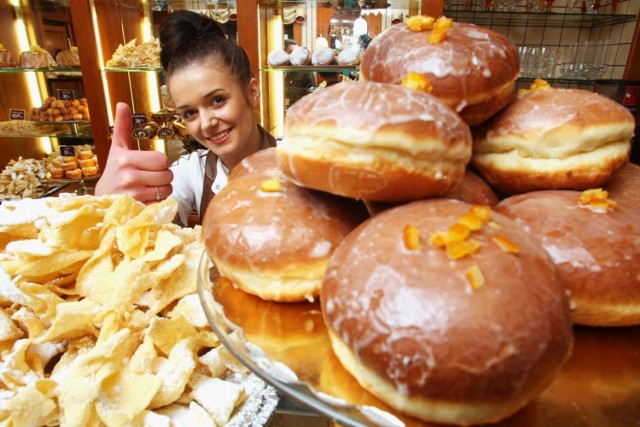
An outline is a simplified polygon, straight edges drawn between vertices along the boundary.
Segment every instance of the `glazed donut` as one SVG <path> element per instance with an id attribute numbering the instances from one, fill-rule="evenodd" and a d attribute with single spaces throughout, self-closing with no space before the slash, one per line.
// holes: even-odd
<path id="1" fill-rule="evenodd" d="M 90 159 L 94 157 L 94 153 L 92 149 L 88 148 L 81 148 L 77 150 L 77 156 L 78 158 L 83 160 L 88 159 Z"/>
<path id="2" fill-rule="evenodd" d="M 363 54 L 360 66 L 360 75 L 363 80 L 400 84 L 405 76 L 412 72 L 420 73 L 429 79 L 432 85 L 432 94 L 459 113 L 465 122 L 471 125 L 479 124 L 495 114 L 512 100 L 515 82 L 519 75 L 519 61 L 516 47 L 506 37 L 489 29 L 465 23 L 455 23 L 446 33 L 446 38 L 438 43 L 429 43 L 432 30 L 414 31 L 405 23 L 392 26 L 373 39 Z"/>
<path id="3" fill-rule="evenodd" d="M 78 169 L 78 163 L 75 161 L 67 161 L 69 162 L 64 162 L 61 164 L 61 168 L 66 171 L 68 171 Z"/>
<path id="4" fill-rule="evenodd" d="M 608 183 L 603 188 L 608 191 L 610 197 L 614 200 L 620 203 L 624 203 L 633 208 L 636 212 L 640 211 L 640 166 L 633 163 L 629 163 L 618 171 Z"/>
<path id="5" fill-rule="evenodd" d="M 335 50 L 331 48 L 327 47 L 325 48 L 319 48 L 313 51 L 311 61 L 312 65 L 318 66 L 325 65 L 333 65 L 335 62 Z"/>
<path id="6" fill-rule="evenodd" d="M 82 178 L 82 170 L 78 168 L 74 169 L 65 171 L 65 176 L 70 179 L 78 179 Z"/>
<path id="7" fill-rule="evenodd" d="M 98 170 L 97 166 L 86 166 L 88 167 L 83 167 L 81 168 L 82 172 L 83 175 L 88 177 L 89 176 L 93 176 L 97 175 L 98 171 Z"/>
<path id="8" fill-rule="evenodd" d="M 366 210 L 357 202 L 318 192 L 314 192 L 294 185 L 276 169 L 265 173 L 252 173 L 230 180 L 227 185 L 210 203 L 203 221 L 203 240 L 208 254 L 222 275 L 230 280 L 242 290 L 266 300 L 289 302 L 312 300 L 318 296 L 323 275 L 330 256 L 342 238 L 366 217 Z"/>
<path id="9" fill-rule="evenodd" d="M 309 64 L 311 60 L 311 52 L 305 47 L 297 47 L 291 52 L 289 60 L 290 58 L 291 65 L 296 66 L 304 66 Z"/>
<path id="10" fill-rule="evenodd" d="M 512 196 L 503 200 L 496 206 L 496 210 L 513 219 L 527 229 L 533 237 L 537 238 L 548 251 L 556 265 L 560 278 L 571 294 L 571 300 L 574 305 L 573 316 L 575 323 L 593 326 L 623 326 L 640 324 L 640 235 L 640 215 L 622 203 L 602 208 L 597 206 L 598 198 L 595 205 L 579 201 L 588 193 L 569 190 L 547 190 Z"/>
<path id="11" fill-rule="evenodd" d="M 359 48 L 352 48 L 343 50 L 338 54 L 337 61 L 339 65 L 346 65 L 344 66 L 357 65 L 359 62 L 361 57 L 361 53 Z"/>
<path id="12" fill-rule="evenodd" d="M 277 49 L 270 52 L 267 57 L 267 63 L 272 66 L 282 66 L 290 64 L 290 58 L 289 54 L 285 51 L 281 49 Z"/>
<path id="13" fill-rule="evenodd" d="M 601 186 L 628 162 L 635 123 L 633 117 L 625 107 L 602 95 L 580 89 L 552 89 L 522 93 L 513 102 L 486 124 L 480 127 L 474 136 L 474 151 L 472 162 L 480 174 L 498 191 L 507 194 L 516 194 L 530 191 L 554 189 L 569 189 L 582 190 Z"/>
<path id="14" fill-rule="evenodd" d="M 369 219 L 345 238 L 332 256 L 323 281 L 320 302 L 334 351 L 345 368 L 370 392 L 397 410 L 426 421 L 464 425 L 494 422 L 510 415 L 539 395 L 556 376 L 571 350 L 572 328 L 568 297 L 556 274 L 553 263 L 541 245 L 511 220 L 484 207 L 475 206 L 452 199 L 431 199 L 406 204 L 383 212 Z M 464 223 L 480 225 L 466 237 L 458 231 Z"/>
<path id="15" fill-rule="evenodd" d="M 455 199 L 473 204 L 480 204 L 492 206 L 498 203 L 499 199 L 493 190 L 483 179 L 473 172 L 467 169 L 461 183 L 442 197 L 447 198 Z"/>
<path id="16" fill-rule="evenodd" d="M 78 164 L 81 168 L 86 167 L 94 166 L 98 163 L 97 162 L 94 156 L 90 158 L 84 159 L 80 159 L 78 160 Z"/>
<path id="17" fill-rule="evenodd" d="M 51 163 L 55 166 L 61 168 L 62 168 L 63 163 L 65 163 L 62 157 L 63 156 L 57 156 L 52 159 L 51 158 Z"/>
<path id="18" fill-rule="evenodd" d="M 62 156 L 62 161 L 66 163 L 74 162 L 77 161 L 77 157 L 75 156 Z"/>
<path id="19" fill-rule="evenodd" d="M 259 172 L 266 172 L 274 170 L 279 171 L 276 155 L 275 147 L 261 150 L 246 157 L 231 170 L 228 176 L 228 181 L 250 173 Z"/>
<path id="20" fill-rule="evenodd" d="M 51 165 L 46 169 L 49 171 L 51 178 L 57 179 L 64 178 L 65 174 L 65 171 L 61 168 L 56 167 L 52 165 Z"/>
<path id="21" fill-rule="evenodd" d="M 391 202 L 402 202 L 444 194 L 459 184 L 463 177 L 471 152 L 471 136 L 469 128 L 458 115 L 436 98 L 426 93 L 401 86 L 372 82 L 343 82 L 322 89 L 297 101 L 285 115 L 284 137 L 276 149 L 278 162 L 286 175 L 300 185 L 356 199 Z"/>

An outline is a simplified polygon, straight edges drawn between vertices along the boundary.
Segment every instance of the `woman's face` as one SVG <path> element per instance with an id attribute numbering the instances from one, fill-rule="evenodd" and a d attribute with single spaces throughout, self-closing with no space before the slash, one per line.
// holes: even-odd
<path id="1" fill-rule="evenodd" d="M 222 67 L 209 60 L 194 63 L 173 73 L 167 80 L 167 87 L 172 100 L 185 123 L 189 134 L 201 144 L 212 151 L 226 163 L 225 159 L 230 159 L 232 164 L 259 149 L 259 141 L 256 136 L 258 132 L 253 109 L 259 99 L 259 85 L 256 79 L 252 79 L 248 87 L 242 87 L 224 66 Z"/>

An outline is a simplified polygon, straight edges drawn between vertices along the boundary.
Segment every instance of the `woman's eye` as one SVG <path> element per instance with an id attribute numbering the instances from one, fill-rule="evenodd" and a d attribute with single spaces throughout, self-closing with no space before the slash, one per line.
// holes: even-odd
<path id="1" fill-rule="evenodd" d="M 196 114 L 194 111 L 186 111 L 182 113 L 182 118 L 185 120 L 190 120 L 194 118 Z"/>
<path id="2" fill-rule="evenodd" d="M 220 96 L 216 96 L 212 98 L 212 105 L 219 105 L 224 103 L 225 102 L 225 98 Z"/>

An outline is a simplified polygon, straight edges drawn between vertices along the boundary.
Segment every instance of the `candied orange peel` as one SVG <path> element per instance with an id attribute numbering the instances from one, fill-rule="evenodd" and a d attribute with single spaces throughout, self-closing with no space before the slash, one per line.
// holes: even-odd
<path id="1" fill-rule="evenodd" d="M 580 205 L 588 208 L 596 212 L 605 212 L 609 210 L 609 209 L 613 209 L 617 206 L 617 202 L 608 198 L 609 193 L 607 191 L 600 188 L 595 189 L 591 189 L 583 191 L 580 196 L 579 203 Z"/>
<path id="2" fill-rule="evenodd" d="M 480 248 L 480 243 L 474 240 L 462 240 L 458 241 L 454 241 L 448 242 L 446 246 L 447 254 L 450 259 L 455 260 L 462 258 L 466 256 L 474 254 L 478 252 Z"/>
<path id="3" fill-rule="evenodd" d="M 496 243 L 500 248 L 506 252 L 513 253 L 519 253 L 519 247 L 513 242 L 505 236 L 497 235 L 492 238 L 492 241 Z"/>
<path id="4" fill-rule="evenodd" d="M 546 80 L 539 78 L 535 78 L 528 89 L 526 89 L 522 88 L 517 90 L 517 94 L 519 95 L 527 92 L 534 91 L 543 91 L 552 90 L 553 88 Z"/>
<path id="5" fill-rule="evenodd" d="M 281 192 L 282 188 L 279 181 L 276 179 L 270 179 L 263 181 L 260 186 L 260 190 L 264 191 L 265 192 Z"/>
<path id="6" fill-rule="evenodd" d="M 444 41 L 448 32 L 453 26 L 453 19 L 442 16 L 443 17 L 438 18 L 434 24 L 432 33 L 430 34 L 429 41 L 430 44 L 436 44 L 440 43 Z"/>
<path id="7" fill-rule="evenodd" d="M 459 259 L 465 256 L 474 254 L 480 249 L 480 242 L 468 239 L 474 231 L 480 230 L 483 224 L 489 222 L 491 215 L 491 207 L 484 205 L 473 205 L 469 211 L 459 217 L 454 224 L 450 226 L 446 232 L 442 231 L 437 231 L 431 234 L 429 238 L 429 242 L 434 245 L 445 248 L 450 259 Z"/>
<path id="8" fill-rule="evenodd" d="M 473 290 L 477 290 L 485 284 L 485 279 L 480 268 L 477 264 L 474 264 L 466 271 L 465 276 L 470 284 Z"/>
<path id="9" fill-rule="evenodd" d="M 432 29 L 435 21 L 434 17 L 422 15 L 418 15 L 407 18 L 405 25 L 412 31 L 416 32 L 425 31 Z"/>
<path id="10" fill-rule="evenodd" d="M 406 225 L 403 230 L 403 241 L 407 249 L 412 250 L 420 250 L 422 246 L 421 247 L 420 236 L 419 231 L 417 227 L 413 225 Z"/>
<path id="11" fill-rule="evenodd" d="M 430 80 L 422 74 L 412 71 L 403 78 L 401 85 L 415 90 L 422 91 L 427 93 L 431 93 L 432 89 L 432 85 Z"/>

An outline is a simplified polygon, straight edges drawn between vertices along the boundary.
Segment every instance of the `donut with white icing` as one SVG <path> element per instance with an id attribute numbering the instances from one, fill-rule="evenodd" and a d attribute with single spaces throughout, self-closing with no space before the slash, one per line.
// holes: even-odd
<path id="1" fill-rule="evenodd" d="M 351 48 L 343 50 L 338 54 L 337 61 L 339 65 L 349 66 L 358 64 L 361 58 L 361 53 L 359 48 Z"/>
<path id="2" fill-rule="evenodd" d="M 432 85 L 432 94 L 440 99 L 460 114 L 465 122 L 472 126 L 480 123 L 492 116 L 512 100 L 515 82 L 519 75 L 519 61 L 516 47 L 506 37 L 489 29 L 469 24 L 456 22 L 446 34 L 446 38 L 440 43 L 429 43 L 432 30 L 412 31 L 405 24 L 393 25 L 373 40 L 363 54 L 360 66 L 360 75 L 363 80 L 400 84 L 405 76 L 412 72 L 420 73 L 429 79 Z"/>
<path id="3" fill-rule="evenodd" d="M 499 199 L 494 190 L 490 187 L 486 181 L 470 170 L 467 170 L 460 184 L 443 196 L 445 198 L 449 198 L 458 200 L 473 204 L 482 204 L 492 206 L 498 203 Z"/>
<path id="4" fill-rule="evenodd" d="M 472 205 L 455 200 L 433 199 L 413 202 L 383 212 L 369 219 L 344 239 L 331 258 L 322 287 L 320 301 L 334 351 L 345 368 L 371 393 L 399 411 L 430 422 L 465 425 L 495 422 L 510 415 L 539 395 L 553 380 L 571 352 L 572 326 L 567 294 L 558 279 L 553 263 L 541 245 L 511 220 L 494 212 L 466 239 L 479 245 L 477 252 L 452 260 L 447 249 L 429 242 L 434 234 L 446 232 L 472 211 Z M 411 226 L 418 234 L 419 245 L 407 244 L 406 231 Z M 469 280 L 469 271 L 478 269 L 484 281 Z M 496 240 L 518 249 L 517 254 L 504 249 Z"/>
<path id="5" fill-rule="evenodd" d="M 312 300 L 318 296 L 325 269 L 331 255 L 341 240 L 367 216 L 365 208 L 355 201 L 298 187 L 285 178 L 279 170 L 271 169 L 265 172 L 249 173 L 229 181 L 226 187 L 214 197 L 210 203 L 203 220 L 203 241 L 208 254 L 222 275 L 230 280 L 242 290 L 266 300 L 285 302 Z"/>
<path id="6" fill-rule="evenodd" d="M 329 65 L 333 65 L 335 62 L 335 50 L 331 48 L 327 47 L 325 48 L 318 48 L 313 51 L 311 61 L 312 65 L 316 66 Z"/>
<path id="7" fill-rule="evenodd" d="M 627 109 L 606 96 L 581 89 L 552 89 L 548 90 L 533 90 L 519 95 L 503 110 L 488 122 L 479 127 L 475 133 L 472 162 L 483 178 L 499 191 L 506 194 L 516 194 L 530 191 L 554 189 L 570 189 L 581 190 L 603 186 L 621 167 L 628 163 L 635 124 L 633 116 Z"/>
<path id="8" fill-rule="evenodd" d="M 506 198 L 496 206 L 496 210 L 511 218 L 528 230 L 530 234 L 541 242 L 553 260 L 563 283 L 569 291 L 574 305 L 573 316 L 575 323 L 593 326 L 624 326 L 640 324 L 640 214 L 620 202 L 614 207 L 598 209 L 580 203 L 581 192 L 569 190 L 547 190 L 527 193 Z"/>
<path id="9" fill-rule="evenodd" d="M 290 59 L 291 65 L 296 66 L 303 66 L 308 65 L 311 61 L 311 54 L 310 50 L 305 47 L 300 46 L 294 49 L 290 55 Z"/>
<path id="10" fill-rule="evenodd" d="M 283 139 L 276 149 L 278 162 L 284 173 L 299 185 L 347 197 L 366 200 L 390 202 L 403 202 L 444 194 L 458 185 L 463 178 L 471 153 L 471 136 L 469 128 L 458 115 L 438 99 L 426 93 L 397 85 L 372 82 L 343 82 L 319 90 L 295 103 L 288 111 L 285 120 Z"/>
<path id="11" fill-rule="evenodd" d="M 267 57 L 267 63 L 272 66 L 282 66 L 290 64 L 290 56 L 285 50 L 281 49 L 277 49 L 270 52 Z"/>
<path id="12" fill-rule="evenodd" d="M 279 169 L 276 157 L 275 147 L 271 147 L 266 149 L 261 150 L 246 157 L 231 170 L 228 177 L 228 181 L 250 173 L 262 172 L 266 172 L 275 170 L 277 172 Z"/>

